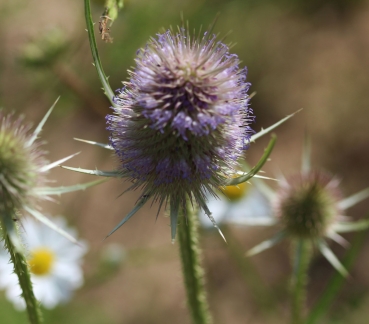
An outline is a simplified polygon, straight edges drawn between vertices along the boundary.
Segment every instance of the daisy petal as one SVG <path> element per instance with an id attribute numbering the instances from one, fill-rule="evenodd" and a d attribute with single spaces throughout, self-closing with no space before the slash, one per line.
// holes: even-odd
<path id="1" fill-rule="evenodd" d="M 228 222 L 226 219 L 225 223 L 231 223 L 236 225 L 255 226 L 271 226 L 276 224 L 277 222 L 277 220 L 269 216 L 259 216 L 252 218 L 253 217 L 247 218 L 242 218 L 244 219 L 238 218 Z"/>
<path id="2" fill-rule="evenodd" d="M 255 176 L 251 181 L 259 191 L 267 198 L 270 203 L 274 200 L 275 196 L 275 191 L 268 186 L 265 182 L 258 179 L 255 179 Z"/>
<path id="3" fill-rule="evenodd" d="M 207 205 L 213 217 L 217 223 L 222 223 L 227 212 L 229 208 L 229 206 L 228 201 L 225 201 L 225 199 L 212 197 L 209 197 L 208 200 Z M 199 212 L 199 216 L 200 224 L 205 228 L 213 228 L 213 225 L 209 218 L 203 210 L 204 209 L 200 209 Z"/>

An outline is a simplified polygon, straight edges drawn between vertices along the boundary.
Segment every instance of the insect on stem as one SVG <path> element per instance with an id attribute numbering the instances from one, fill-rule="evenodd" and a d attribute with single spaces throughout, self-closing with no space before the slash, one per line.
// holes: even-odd
<path id="1" fill-rule="evenodd" d="M 101 35 L 102 40 L 107 43 L 111 43 L 113 42 L 113 38 L 110 35 L 110 29 L 107 25 L 109 20 L 112 21 L 112 20 L 108 15 L 108 8 L 105 8 L 104 12 L 103 13 L 101 17 L 100 15 L 99 27 L 99 31 Z"/>

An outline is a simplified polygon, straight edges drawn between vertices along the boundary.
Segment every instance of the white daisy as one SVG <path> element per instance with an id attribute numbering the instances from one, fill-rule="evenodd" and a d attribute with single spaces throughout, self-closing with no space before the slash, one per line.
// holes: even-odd
<path id="1" fill-rule="evenodd" d="M 49 308 L 53 308 L 58 304 L 68 301 L 71 297 L 72 292 L 83 284 L 83 272 L 81 266 L 83 256 L 87 251 L 87 245 L 83 242 L 79 245 L 74 244 L 64 237 L 55 233 L 52 229 L 30 217 L 22 219 L 22 238 L 27 250 L 27 259 L 30 269 L 35 297 L 39 300 L 44 307 Z M 24 299 L 20 296 L 22 292 L 18 282 L 18 277 L 13 271 L 13 264 L 9 263 L 10 255 L 4 248 L 0 248 L 0 289 L 4 289 L 6 297 L 14 304 L 15 308 L 20 310 L 25 309 L 25 304 Z M 61 217 L 54 218 L 54 223 L 69 234 L 75 236 L 75 231 L 67 227 L 66 221 Z"/>
<path id="2" fill-rule="evenodd" d="M 208 197 L 208 205 L 214 219 L 219 225 L 223 224 L 252 225 L 270 225 L 275 223 L 275 220 L 270 217 L 271 211 L 270 203 L 263 193 L 250 183 L 243 182 L 243 183 L 233 186 L 225 186 L 220 189 L 218 198 L 211 196 Z M 200 222 L 203 227 L 208 228 L 214 227 L 208 216 L 202 211 L 200 214 Z"/>

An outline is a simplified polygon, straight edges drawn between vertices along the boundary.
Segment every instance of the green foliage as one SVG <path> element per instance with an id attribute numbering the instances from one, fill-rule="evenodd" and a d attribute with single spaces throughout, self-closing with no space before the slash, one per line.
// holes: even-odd
<path id="1" fill-rule="evenodd" d="M 75 301 L 67 305 L 61 306 L 51 310 L 42 309 L 43 317 L 45 323 L 59 324 L 72 323 L 95 324 L 118 324 L 118 322 L 114 319 L 98 305 L 89 303 Z M 4 294 L 0 294 L 0 305 L 1 321 L 5 324 L 23 324 L 27 323 L 27 316 L 25 312 L 21 312 L 14 309 L 5 298 Z"/>

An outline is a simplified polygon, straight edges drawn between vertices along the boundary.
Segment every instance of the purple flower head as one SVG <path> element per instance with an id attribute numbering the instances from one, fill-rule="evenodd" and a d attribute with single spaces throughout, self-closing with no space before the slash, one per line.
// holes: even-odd
<path id="1" fill-rule="evenodd" d="M 108 129 L 111 133 L 110 141 L 120 161 L 123 176 L 130 178 L 133 182 L 132 188 L 143 187 L 143 195 L 149 194 L 161 203 L 168 200 L 184 207 L 186 196 L 194 198 L 201 207 L 207 209 L 205 203 L 205 193 L 221 185 L 226 177 L 237 169 L 237 160 L 246 148 L 253 130 L 248 126 L 254 119 L 252 111 L 248 106 L 249 101 L 247 93 L 250 86 L 246 81 L 247 70 L 238 68 L 240 62 L 236 54 L 230 54 L 228 46 L 216 40 L 216 36 L 205 32 L 202 38 L 194 37 L 181 28 L 177 34 L 169 30 L 150 39 L 145 48 L 137 51 L 136 68 L 130 74 L 130 79 L 114 98 L 115 105 L 114 115 L 107 115 Z"/>

